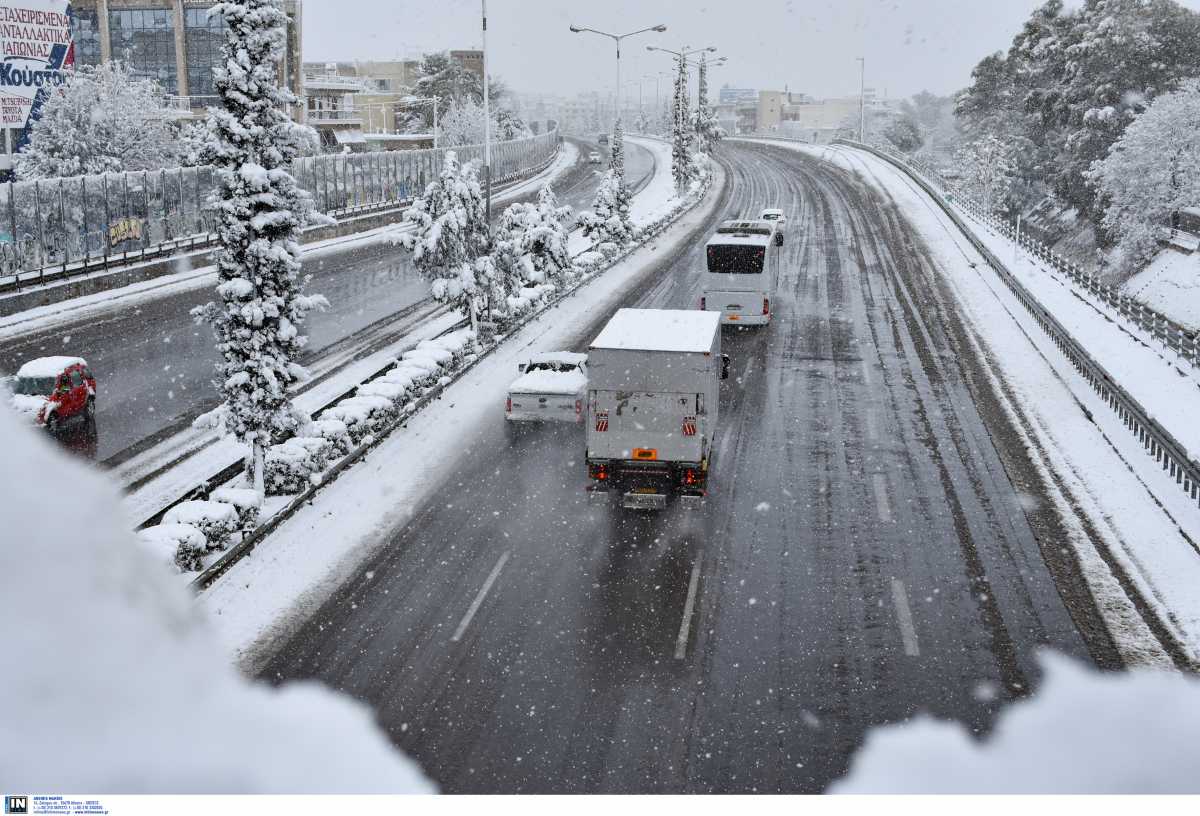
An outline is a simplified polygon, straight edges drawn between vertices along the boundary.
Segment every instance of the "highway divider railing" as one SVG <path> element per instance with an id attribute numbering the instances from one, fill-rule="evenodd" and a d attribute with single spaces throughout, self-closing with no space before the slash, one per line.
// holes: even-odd
<path id="1" fill-rule="evenodd" d="M 871 144 L 870 149 L 922 175 L 940 189 L 938 194 L 949 198 L 975 220 L 997 231 L 1010 241 L 1016 241 L 1029 253 L 1067 278 L 1077 290 L 1095 297 L 1116 311 L 1120 317 L 1131 322 L 1195 368 L 1200 368 L 1200 338 L 1195 330 L 1190 330 L 1101 280 L 1099 276 L 1078 266 L 1024 231 L 1018 234 L 1016 222 L 987 211 L 986 207 L 943 176 L 936 168 L 921 160 L 902 153 L 887 145 Z M 837 140 L 841 143 L 862 147 L 861 143 L 845 140 Z"/>
<path id="2" fill-rule="evenodd" d="M 1190 498 L 1195 505 L 1200 506 L 1200 462 L 1180 443 L 1129 393 L 1104 368 L 1038 300 L 1035 296 L 973 232 L 955 210 L 954 205 L 965 207 L 962 198 L 950 198 L 925 177 L 925 173 L 901 154 L 871 145 L 844 140 L 837 140 L 841 144 L 868 151 L 902 169 L 936 201 L 962 232 L 965 237 L 996 272 L 1055 345 L 1116 415 L 1128 431 L 1136 437 L 1145 450 Z"/>
<path id="3" fill-rule="evenodd" d="M 522 311 L 508 320 L 500 333 L 481 343 L 460 322 L 439 337 L 413 344 L 373 373 L 314 411 L 310 431 L 317 435 L 284 442 L 267 456 L 281 477 L 275 484 L 297 489 L 278 491 L 290 495 L 272 496 L 265 510 L 256 507 L 245 488 L 235 487 L 243 478 L 241 462 L 230 464 L 150 517 L 139 529 L 146 545 L 153 547 L 177 546 L 175 561 L 196 591 L 204 590 L 258 546 L 271 532 L 311 501 L 315 494 L 363 457 L 497 349 L 520 328 L 550 310 L 600 274 L 616 266 L 704 200 L 713 179 L 710 170 L 693 191 L 669 211 L 639 229 L 637 239 L 619 247 L 608 245 L 607 252 L 593 246 L 574 255 L 577 273 L 562 281 L 563 287 L 541 285 L 524 291 Z M 302 477 L 289 474 L 289 456 L 311 471 Z M 204 562 L 203 570 L 188 569 Z"/>
<path id="4" fill-rule="evenodd" d="M 215 218 L 208 201 L 217 184 L 214 167 L 205 166 L 13 182 L 0 185 L 0 293 L 70 276 L 208 247 L 215 241 Z M 312 194 L 317 211 L 340 218 L 406 206 L 440 170 L 444 151 L 453 148 L 464 162 L 483 158 L 482 144 L 448 148 L 323 155 L 299 159 L 292 168 L 299 186 Z M 539 172 L 556 159 L 561 141 L 557 130 L 541 135 L 492 144 L 493 183 L 501 186 Z"/>

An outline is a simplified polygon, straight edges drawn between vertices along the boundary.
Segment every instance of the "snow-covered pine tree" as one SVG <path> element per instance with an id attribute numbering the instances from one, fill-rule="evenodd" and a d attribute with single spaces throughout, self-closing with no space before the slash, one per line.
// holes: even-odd
<path id="1" fill-rule="evenodd" d="M 672 173 L 676 189 L 680 193 L 684 192 L 694 175 L 692 151 L 692 127 L 687 90 L 687 73 L 685 57 L 679 56 L 678 61 L 678 70 L 675 82 L 672 106 Z"/>
<path id="2" fill-rule="evenodd" d="M 604 175 L 595 197 L 592 210 L 581 214 L 579 220 L 584 236 L 590 238 L 596 246 L 606 243 L 623 244 L 632 238 L 634 233 L 627 206 L 622 206 L 620 184 L 613 171 L 609 170 Z"/>
<path id="3" fill-rule="evenodd" d="M 631 194 L 626 183 L 625 170 L 625 158 L 623 128 L 623 122 L 618 118 L 614 124 L 613 133 L 611 143 L 610 168 L 616 176 L 618 187 L 618 208 L 622 220 L 628 229 L 629 221 L 629 211 L 631 200 Z"/>
<path id="4" fill-rule="evenodd" d="M 162 108 L 163 93 L 157 83 L 133 76 L 121 61 L 113 61 L 97 66 L 79 66 L 63 91 L 50 94 L 31 130 L 29 142 L 16 158 L 16 173 L 19 179 L 35 179 L 138 170 L 153 170 L 176 165 L 180 158 L 170 114 Z"/>
<path id="5" fill-rule="evenodd" d="M 397 242 L 413 253 L 414 266 L 431 281 L 431 293 L 435 300 L 453 305 L 471 319 L 473 328 L 477 329 L 480 310 L 492 292 L 493 278 L 497 271 L 489 264 L 479 265 L 479 260 L 488 256 L 490 240 L 486 214 L 486 206 L 475 163 L 461 165 L 454 151 L 446 151 L 440 175 L 428 184 L 423 195 L 415 200 L 405 215 L 405 223 L 414 226 L 414 231 L 397 236 Z"/>
<path id="6" fill-rule="evenodd" d="M 215 252 L 220 300 L 192 310 L 197 320 L 213 325 L 220 357 L 217 386 L 224 403 L 212 419 L 249 447 L 247 474 L 258 493 L 264 493 L 264 448 L 293 435 L 300 421 L 287 394 L 288 385 L 307 376 L 295 360 L 307 339 L 299 331 L 307 311 L 328 306 L 323 296 L 303 295 L 298 237 L 301 224 L 312 212 L 312 199 L 297 186 L 289 171 L 290 162 L 315 138 L 311 129 L 294 124 L 285 111 L 296 99 L 277 83 L 285 46 L 287 19 L 280 0 L 227 0 L 210 11 L 223 17 L 228 28 L 221 61 L 215 69 L 215 87 L 222 106 L 210 110 L 213 141 L 208 152 L 217 172 L 218 248 Z"/>
<path id="7" fill-rule="evenodd" d="M 725 135 L 717 120 L 715 113 L 709 103 L 706 70 L 706 55 L 702 54 L 700 60 L 698 70 L 698 105 L 695 116 L 695 126 L 697 137 L 697 149 L 703 153 L 710 153 L 718 141 Z"/>
<path id="8" fill-rule="evenodd" d="M 505 210 L 500 219 L 496 244 L 507 244 L 504 250 L 511 251 L 514 262 L 520 265 L 520 285 L 553 282 L 560 278 L 572 268 L 565 223 L 571 212 L 570 207 L 560 206 L 551 188 L 547 185 L 540 190 L 536 203 L 514 203 Z M 504 269 L 506 264 L 496 261 L 497 269 Z M 514 290 L 510 284 L 505 286 L 509 294 Z M 494 246 L 493 257 L 497 254 Z"/>

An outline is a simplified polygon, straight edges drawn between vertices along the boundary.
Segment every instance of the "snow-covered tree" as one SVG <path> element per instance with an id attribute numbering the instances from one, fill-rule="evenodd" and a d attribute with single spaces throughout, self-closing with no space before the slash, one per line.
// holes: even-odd
<path id="1" fill-rule="evenodd" d="M 692 126 L 687 89 L 687 73 L 685 60 L 682 56 L 678 58 L 678 69 L 674 87 L 671 128 L 672 138 L 672 173 L 676 189 L 680 193 L 687 188 L 695 173 L 692 154 Z"/>
<path id="2" fill-rule="evenodd" d="M 485 119 L 483 105 L 469 99 L 452 105 L 443 119 L 439 121 L 440 143 L 448 147 L 482 144 L 485 137 Z M 521 138 L 531 135 L 528 127 L 522 120 L 510 111 L 492 108 L 492 125 L 490 134 L 492 142 Z"/>
<path id="3" fill-rule="evenodd" d="M 610 168 L 624 186 L 625 180 L 625 170 L 623 136 L 623 126 L 619 117 L 614 123 L 610 147 Z"/>
<path id="4" fill-rule="evenodd" d="M 697 149 L 703 153 L 710 153 L 721 138 L 725 135 L 709 102 L 708 96 L 706 55 L 702 54 L 700 60 L 698 70 L 698 105 L 695 115 L 695 127 L 697 138 Z"/>
<path id="5" fill-rule="evenodd" d="M 515 264 L 519 264 L 521 283 L 536 283 L 558 280 L 573 267 L 568 247 L 568 232 L 565 225 L 571 214 L 571 208 L 559 205 L 555 195 L 548 185 L 540 190 L 536 203 L 513 203 L 503 213 L 498 224 L 496 246 L 504 245 L 503 251 L 509 251 Z M 497 267 L 504 268 L 505 264 L 497 263 Z"/>
<path id="6" fill-rule="evenodd" d="M 479 182 L 476 163 L 461 165 L 454 151 L 446 151 L 440 175 L 428 184 L 424 192 L 405 213 L 405 223 L 414 226 L 413 231 L 399 235 L 396 242 L 413 253 L 413 261 L 418 271 L 431 280 L 431 293 L 435 300 L 453 305 L 471 319 L 473 328 L 477 328 L 480 312 L 490 295 L 497 270 L 487 257 L 490 242 L 484 195 Z"/>
<path id="7" fill-rule="evenodd" d="M 908 115 L 902 114 L 881 130 L 884 138 L 899 150 L 906 153 L 912 153 L 920 149 L 924 143 L 920 129 L 915 120 Z"/>
<path id="8" fill-rule="evenodd" d="M 1088 176 L 1107 206 L 1102 225 L 1117 245 L 1112 259 L 1121 271 L 1133 272 L 1150 259 L 1157 247 L 1157 231 L 1168 222 L 1173 212 L 1185 207 L 1193 207 L 1200 203 L 1200 80 L 1190 80 L 1178 91 L 1160 96 L 1125 131 L 1106 158 L 1093 164 Z"/>
<path id="9" fill-rule="evenodd" d="M 966 192 L 980 201 L 988 212 L 1000 211 L 1008 204 L 1007 197 L 1011 188 L 1015 166 L 1011 148 L 996 137 L 986 136 L 970 143 L 958 151 L 955 158 L 956 168 Z"/>
<path id="10" fill-rule="evenodd" d="M 138 170 L 152 170 L 178 164 L 179 156 L 171 114 L 162 107 L 163 94 L 157 83 L 131 75 L 122 61 L 111 61 L 98 66 L 80 66 L 63 88 L 50 94 L 31 130 L 29 142 L 17 157 L 15 172 L 20 180 Z"/>
<path id="11" fill-rule="evenodd" d="M 285 111 L 296 99 L 277 83 L 285 48 L 287 19 L 280 0 L 227 0 L 211 9 L 226 20 L 226 38 L 215 74 L 215 88 L 222 107 L 210 110 L 213 141 L 208 150 L 218 178 L 216 201 L 218 248 L 215 252 L 219 300 L 193 310 L 194 317 L 215 327 L 219 356 L 217 386 L 224 404 L 212 418 L 250 448 L 246 472 L 261 496 L 264 489 L 264 448 L 294 434 L 301 420 L 288 397 L 288 386 L 307 375 L 295 361 L 307 339 L 299 332 L 308 311 L 328 305 L 323 297 L 302 294 L 299 228 L 314 213 L 311 198 L 298 188 L 289 171 L 291 162 L 315 137 L 311 130 L 292 122 Z"/>
<path id="12" fill-rule="evenodd" d="M 483 86 L 479 75 L 447 52 L 432 52 L 424 55 L 417 67 L 417 75 L 412 91 L 414 96 L 427 99 L 439 97 L 438 110 L 439 119 L 448 115 L 452 108 L 470 102 L 481 105 L 483 100 Z M 433 105 L 423 105 L 410 111 L 405 127 L 408 132 L 426 133 L 432 131 Z M 508 93 L 502 83 L 493 78 L 489 85 L 489 96 L 492 106 Z"/>
<path id="13" fill-rule="evenodd" d="M 584 236 L 590 238 L 596 246 L 606 243 L 622 244 L 634 237 L 634 230 L 630 221 L 628 205 L 623 203 L 624 199 L 621 193 L 621 185 L 613 170 L 609 170 L 604 175 L 595 197 L 592 210 L 581 214 L 579 220 Z"/>

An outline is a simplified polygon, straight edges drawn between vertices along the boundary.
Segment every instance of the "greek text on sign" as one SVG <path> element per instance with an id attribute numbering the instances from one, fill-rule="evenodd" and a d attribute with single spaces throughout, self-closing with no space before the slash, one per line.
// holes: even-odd
<path id="1" fill-rule="evenodd" d="M 0 0 L 0 122 L 6 127 L 26 128 L 33 113 L 34 118 L 49 93 L 65 84 L 74 66 L 74 53 L 71 32 L 72 10 L 67 0 Z"/>

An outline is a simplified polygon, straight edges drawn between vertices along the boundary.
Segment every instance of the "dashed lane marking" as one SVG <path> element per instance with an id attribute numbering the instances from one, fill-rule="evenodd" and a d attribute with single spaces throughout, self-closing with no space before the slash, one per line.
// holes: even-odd
<path id="1" fill-rule="evenodd" d="M 452 642 L 458 642 L 462 637 L 474 617 L 478 611 L 511 554 L 511 551 L 505 551 L 501 556 L 491 572 L 463 618 L 451 639 Z"/>
<path id="2" fill-rule="evenodd" d="M 906 591 L 903 582 L 896 578 L 892 578 L 891 582 L 893 601 L 895 606 L 905 652 L 909 656 L 920 656 L 919 646 Z"/>
<path id="3" fill-rule="evenodd" d="M 681 660 L 685 658 L 694 608 L 702 560 L 702 554 L 698 554 L 697 559 L 693 566 L 681 624 L 677 639 L 674 659 Z"/>
<path id="4" fill-rule="evenodd" d="M 872 476 L 872 480 L 877 508 L 878 516 L 881 522 L 889 523 L 893 521 L 892 509 L 888 498 L 887 491 L 888 488 L 886 478 L 883 474 L 877 473 Z"/>

